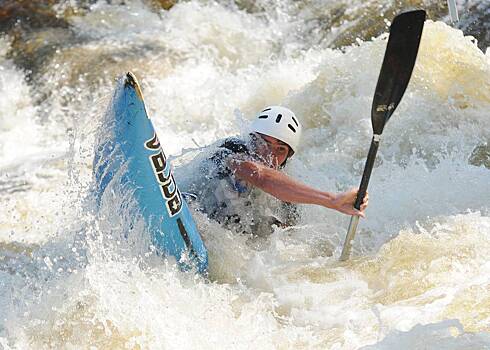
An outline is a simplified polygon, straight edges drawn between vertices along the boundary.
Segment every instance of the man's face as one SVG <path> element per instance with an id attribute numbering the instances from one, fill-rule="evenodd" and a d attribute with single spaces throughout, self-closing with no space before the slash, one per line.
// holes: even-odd
<path id="1" fill-rule="evenodd" d="M 277 168 L 286 161 L 289 153 L 289 146 L 283 142 L 273 137 L 258 133 L 263 140 L 265 141 L 264 144 L 265 147 L 259 147 L 258 152 L 262 157 L 268 160 L 270 159 L 273 167 Z"/>

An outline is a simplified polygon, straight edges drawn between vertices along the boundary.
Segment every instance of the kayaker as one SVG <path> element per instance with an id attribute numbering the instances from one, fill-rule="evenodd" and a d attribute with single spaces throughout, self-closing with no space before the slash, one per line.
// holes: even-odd
<path id="1" fill-rule="evenodd" d="M 302 127 L 299 120 L 290 109 L 279 106 L 270 106 L 261 111 L 251 125 L 249 134 L 242 138 L 232 137 L 220 142 L 212 155 L 207 158 L 200 168 L 203 181 L 190 189 L 200 197 L 201 208 L 208 216 L 235 231 L 258 234 L 270 232 L 273 225 L 285 226 L 294 224 L 297 218 L 296 204 L 311 204 L 320 205 L 350 215 L 365 216 L 364 212 L 368 204 L 368 196 L 366 195 L 360 211 L 353 208 L 357 189 L 336 193 L 320 190 L 307 185 L 289 176 L 282 171 L 288 160 L 297 150 L 300 142 Z M 279 205 L 274 205 L 265 192 L 278 199 Z"/>

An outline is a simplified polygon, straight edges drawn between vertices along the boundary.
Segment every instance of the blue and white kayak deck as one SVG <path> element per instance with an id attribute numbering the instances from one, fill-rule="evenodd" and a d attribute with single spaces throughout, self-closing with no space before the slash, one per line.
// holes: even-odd
<path id="1" fill-rule="evenodd" d="M 207 270 L 208 260 L 207 252 L 187 204 L 182 196 L 174 179 L 170 163 L 163 151 L 159 140 L 147 113 L 140 87 L 134 75 L 130 72 L 119 80 L 102 126 L 105 133 L 96 146 L 94 162 L 95 192 L 98 204 L 109 183 L 117 177 L 120 186 L 131 193 L 137 205 L 138 211 L 143 218 L 152 243 L 157 250 L 166 256 L 174 256 L 183 270 L 194 268 L 202 274 Z"/>

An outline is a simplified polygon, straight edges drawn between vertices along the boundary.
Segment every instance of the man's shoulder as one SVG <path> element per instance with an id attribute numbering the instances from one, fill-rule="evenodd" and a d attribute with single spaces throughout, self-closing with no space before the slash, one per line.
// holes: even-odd
<path id="1" fill-rule="evenodd" d="M 220 177 L 227 177 L 232 173 L 227 164 L 227 160 L 235 155 L 243 155 L 250 156 L 250 153 L 247 141 L 239 137 L 233 136 L 220 141 L 215 144 L 216 149 L 214 151 L 208 159 L 213 163 L 216 168 L 216 174 Z"/>
<path id="2" fill-rule="evenodd" d="M 232 153 L 244 153 L 248 154 L 249 152 L 249 147 L 247 143 L 248 142 L 243 139 L 238 137 L 233 136 L 235 137 L 229 137 L 224 140 L 219 147 L 219 148 L 230 151 Z"/>

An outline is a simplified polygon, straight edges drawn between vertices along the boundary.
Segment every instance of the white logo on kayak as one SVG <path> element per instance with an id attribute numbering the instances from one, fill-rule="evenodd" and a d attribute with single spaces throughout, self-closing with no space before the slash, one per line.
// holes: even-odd
<path id="1" fill-rule="evenodd" d="M 150 156 L 149 157 L 150 163 L 153 169 L 155 175 L 160 186 L 160 190 L 163 198 L 166 204 L 167 210 L 170 216 L 171 217 L 179 213 L 182 208 L 182 201 L 181 194 L 176 185 L 170 166 L 169 167 L 166 175 L 167 162 L 156 133 L 154 133 L 154 136 L 150 139 L 146 141 L 144 145 L 146 149 L 159 152 Z"/>

